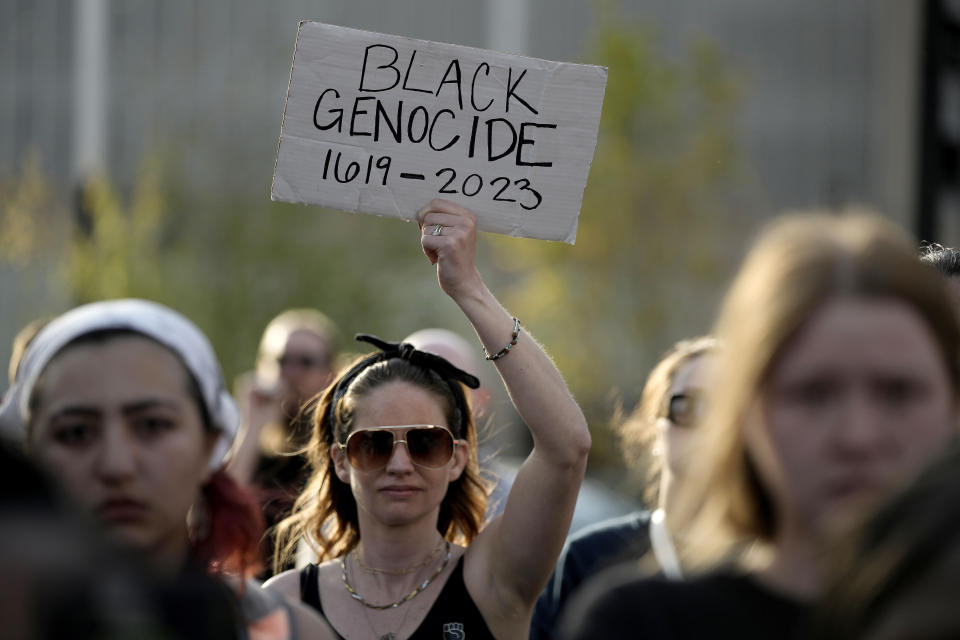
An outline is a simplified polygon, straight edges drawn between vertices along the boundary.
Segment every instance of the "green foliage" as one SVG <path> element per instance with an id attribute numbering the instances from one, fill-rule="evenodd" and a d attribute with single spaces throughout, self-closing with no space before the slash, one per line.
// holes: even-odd
<path id="1" fill-rule="evenodd" d="M 161 265 L 175 257 L 161 245 L 161 224 L 165 207 L 164 195 L 158 171 L 143 171 L 129 203 L 125 207 L 115 188 L 103 177 L 94 178 L 87 183 L 81 195 L 82 203 L 81 209 L 89 218 L 85 224 L 86 230 L 76 230 L 72 242 L 68 245 L 64 259 L 64 277 L 75 301 L 81 303 L 104 299 L 134 296 L 155 299 L 164 298 L 166 281 L 162 278 Z"/>
<path id="2" fill-rule="evenodd" d="M 649 30 L 615 14 L 598 29 L 587 61 L 608 66 L 608 79 L 597 148 L 583 202 L 576 247 L 491 237 L 503 298 L 548 346 L 595 427 L 611 420 L 615 396 L 624 398 L 631 407 L 652 363 L 674 340 L 709 331 L 717 297 L 729 270 L 726 246 L 737 237 L 738 226 L 725 208 L 730 187 L 735 183 L 737 160 L 733 134 L 738 85 L 716 51 L 705 43 L 696 44 L 684 59 L 670 62 L 657 52 L 657 42 Z M 594 467 L 622 465 L 611 433 L 595 428 L 591 463 Z"/>
<path id="3" fill-rule="evenodd" d="M 153 160 L 145 165 L 131 194 L 125 195 L 103 177 L 88 181 L 81 196 L 83 223 L 73 224 L 75 217 L 61 202 L 51 184 L 34 165 L 0 189 L 0 255 L 9 267 L 49 261 L 55 265 L 52 287 L 66 290 L 66 299 L 35 312 L 49 315 L 72 305 L 105 298 L 142 297 L 165 303 L 185 313 L 211 336 L 229 378 L 251 367 L 259 335 L 270 318 L 286 307 L 311 305 L 325 311 L 340 325 L 346 338 L 361 330 L 397 339 L 423 326 L 445 325 L 465 333 L 469 329 L 436 284 L 435 271 L 419 250 L 419 231 L 415 225 L 398 221 L 372 221 L 368 217 L 269 202 L 266 197 L 251 198 L 199 194 L 187 190 L 167 166 Z"/>
<path id="4" fill-rule="evenodd" d="M 546 344 L 596 428 L 607 424 L 620 397 L 629 409 L 654 359 L 676 339 L 707 331 L 728 269 L 726 244 L 738 245 L 739 228 L 725 207 L 728 189 L 736 180 L 737 160 L 733 137 L 738 85 L 714 48 L 700 43 L 679 61 L 664 58 L 651 31 L 612 12 L 595 35 L 587 61 L 609 67 L 599 141 L 584 198 L 576 246 L 485 235 L 478 250 L 481 271 L 506 305 Z M 259 335 L 268 320 L 285 307 L 314 306 L 332 316 L 347 337 L 360 330 L 397 338 L 423 326 L 445 326 L 471 336 L 471 329 L 436 284 L 435 272 L 420 252 L 416 225 L 268 201 L 265 186 L 252 194 L 197 193 L 172 169 L 178 165 L 175 154 L 165 162 L 146 162 L 131 193 L 124 193 L 104 178 L 89 181 L 81 198 L 87 221 L 79 226 L 37 168 L 29 165 L 18 179 L 0 186 L 0 256 L 11 265 L 53 259 L 70 303 L 124 296 L 146 297 L 171 305 L 196 321 L 211 336 L 229 378 L 251 367 Z M 610 432 L 595 428 L 592 465 L 620 467 L 618 448 Z"/>
<path id="5" fill-rule="evenodd" d="M 31 153 L 20 175 L 7 177 L 0 181 L 0 257 L 15 268 L 22 269 L 60 245 L 63 240 L 55 232 L 60 226 L 55 221 L 63 216 L 64 208 L 44 173 L 39 158 Z"/>

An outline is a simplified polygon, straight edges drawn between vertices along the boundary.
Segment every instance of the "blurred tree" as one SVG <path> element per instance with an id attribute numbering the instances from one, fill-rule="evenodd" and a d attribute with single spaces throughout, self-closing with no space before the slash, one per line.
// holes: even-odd
<path id="1" fill-rule="evenodd" d="M 49 257 L 50 253 L 62 246 L 63 237 L 57 232 L 63 230 L 63 225 L 56 222 L 63 217 L 65 209 L 60 198 L 47 179 L 38 156 L 34 152 L 28 156 L 20 174 L 0 179 L 0 257 L 15 268 L 22 269 L 40 259 Z"/>
<path id="2" fill-rule="evenodd" d="M 731 267 L 730 246 L 739 247 L 742 228 L 727 205 L 738 167 L 734 139 L 738 83 L 711 45 L 699 42 L 684 58 L 669 60 L 659 52 L 655 36 L 646 28 L 607 8 L 586 60 L 609 67 L 597 147 L 583 201 L 576 246 L 490 237 L 504 299 L 550 348 L 595 429 L 591 468 L 623 466 L 614 438 L 602 427 L 613 418 L 613 408 L 621 397 L 629 409 L 658 355 L 677 339 L 710 331 L 715 304 Z"/>
<path id="3" fill-rule="evenodd" d="M 118 193 L 108 180 L 100 176 L 87 182 L 79 195 L 80 224 L 64 254 L 63 275 L 74 302 L 81 303 L 104 299 L 132 296 L 157 299 L 165 298 L 165 287 L 171 282 L 163 277 L 166 264 L 178 257 L 162 245 L 161 228 L 165 207 L 164 193 L 159 171 L 153 170 L 143 171 L 128 205 L 124 206 Z"/>
<path id="4" fill-rule="evenodd" d="M 35 313 L 53 314 L 65 306 L 105 298 L 144 297 L 168 304 L 192 318 L 211 336 L 229 378 L 251 367 L 261 330 L 276 313 L 291 306 L 314 306 L 329 314 L 342 328 L 347 349 L 353 349 L 352 334 L 362 331 L 397 339 L 423 326 L 440 325 L 467 332 L 468 326 L 436 284 L 433 268 L 419 250 L 417 226 L 395 220 L 373 222 L 369 217 L 270 202 L 263 196 L 199 193 L 185 187 L 173 161 L 155 158 L 145 162 L 136 184 L 128 196 L 102 177 L 87 181 L 78 198 L 79 215 L 73 215 L 37 165 L 26 167 L 21 175 L 0 184 L 0 259 L 17 269 L 34 262 L 57 264 L 50 287 L 67 291 L 59 308 L 41 309 Z"/>
<path id="5" fill-rule="evenodd" d="M 666 59 L 651 31 L 606 8 L 586 60 L 609 67 L 598 145 L 584 198 L 576 246 L 484 235 L 477 258 L 491 286 L 550 349 L 594 427 L 593 467 L 622 468 L 608 424 L 620 399 L 629 410 L 652 362 L 676 339 L 709 330 L 715 304 L 730 267 L 732 250 L 742 244 L 741 229 L 726 202 L 738 170 L 734 142 L 737 83 L 713 48 L 701 43 L 681 58 Z M 288 306 L 315 306 L 338 322 L 349 350 L 353 333 L 365 330 L 395 339 L 423 326 L 445 326 L 471 337 L 470 327 L 436 285 L 434 271 L 420 251 L 415 225 L 268 201 L 266 180 L 246 194 L 198 193 L 186 176 L 176 173 L 185 164 L 169 149 L 144 163 L 132 192 L 124 193 L 105 179 L 90 180 L 79 199 L 81 216 L 71 215 L 38 169 L 27 166 L 19 178 L 0 184 L 0 258 L 11 264 L 54 259 L 60 266 L 53 288 L 66 288 L 69 303 L 132 295 L 158 300 L 184 312 L 210 334 L 229 378 L 252 366 L 260 331 L 271 317 Z"/>

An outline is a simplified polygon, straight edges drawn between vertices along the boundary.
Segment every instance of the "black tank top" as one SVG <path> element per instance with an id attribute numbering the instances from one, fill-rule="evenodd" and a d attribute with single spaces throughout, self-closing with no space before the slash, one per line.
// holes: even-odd
<path id="1" fill-rule="evenodd" d="M 490 639 L 494 638 L 466 588 L 463 577 L 463 557 L 461 556 L 438 597 L 424 619 L 414 632 L 409 636 L 409 640 L 463 640 Z M 318 566 L 313 563 L 300 570 L 300 590 L 301 600 L 315 609 L 323 616 L 323 611 L 320 599 L 318 579 Z"/>

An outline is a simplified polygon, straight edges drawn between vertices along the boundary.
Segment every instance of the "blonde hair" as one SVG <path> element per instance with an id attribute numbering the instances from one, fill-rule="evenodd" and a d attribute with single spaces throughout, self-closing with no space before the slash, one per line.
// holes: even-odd
<path id="1" fill-rule="evenodd" d="M 258 364 L 265 358 L 273 357 L 274 353 L 282 349 L 290 335 L 296 331 L 301 330 L 307 331 L 316 335 L 323 341 L 328 351 L 329 366 L 333 367 L 337 356 L 339 339 L 337 325 L 327 316 L 318 310 L 307 308 L 286 309 L 271 320 L 264 330 L 258 349 Z"/>
<path id="2" fill-rule="evenodd" d="M 52 318 L 46 317 L 41 317 L 33 320 L 20 329 L 13 339 L 11 356 L 8 367 L 8 378 L 10 385 L 13 385 L 17 378 L 20 362 L 26 350 L 36 335 L 50 322 Z"/>
<path id="3" fill-rule="evenodd" d="M 765 378 L 787 342 L 818 308 L 831 298 L 857 296 L 897 299 L 915 310 L 927 325 L 944 358 L 956 394 L 960 337 L 945 283 L 933 269 L 917 260 L 912 244 L 897 228 L 877 217 L 856 212 L 839 215 L 814 214 L 786 216 L 774 222 L 750 251 L 723 303 L 714 334 L 725 344 L 719 358 L 717 380 L 711 389 L 709 411 L 701 433 L 699 462 L 679 489 L 675 522 L 686 537 L 686 562 L 693 567 L 704 567 L 726 558 L 735 559 L 743 549 L 772 542 L 776 521 L 775 507 L 757 475 L 745 445 L 743 427 L 747 413 L 761 393 Z"/>
<path id="4" fill-rule="evenodd" d="M 644 499 L 648 505 L 656 505 L 658 498 L 659 481 L 663 466 L 662 457 L 654 454 L 654 444 L 658 438 L 657 420 L 664 415 L 665 403 L 677 372 L 686 364 L 704 355 L 714 353 L 720 344 L 710 335 L 679 341 L 666 351 L 650 372 L 643 387 L 638 405 L 615 429 L 619 437 L 626 466 L 630 469 L 642 469 L 645 477 Z"/>

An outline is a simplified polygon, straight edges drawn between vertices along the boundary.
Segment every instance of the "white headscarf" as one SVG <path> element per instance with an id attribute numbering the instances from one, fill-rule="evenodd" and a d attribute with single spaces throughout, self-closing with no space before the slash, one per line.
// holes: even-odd
<path id="1" fill-rule="evenodd" d="M 196 381 L 212 424 L 218 435 L 209 463 L 210 470 L 220 469 L 237 435 L 240 419 L 236 405 L 226 389 L 221 369 L 210 342 L 198 327 L 182 315 L 160 304 L 139 299 L 124 299 L 91 303 L 74 308 L 48 323 L 31 341 L 21 360 L 16 379 L 0 408 L 0 429 L 6 437 L 25 442 L 29 417 L 29 400 L 37 381 L 52 358 L 66 345 L 79 337 L 102 330 L 128 330 L 145 335 L 172 350 L 180 359 Z"/>

